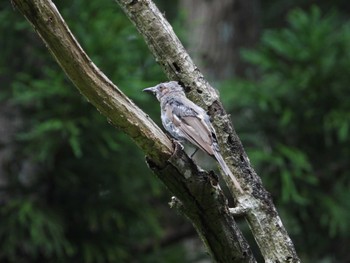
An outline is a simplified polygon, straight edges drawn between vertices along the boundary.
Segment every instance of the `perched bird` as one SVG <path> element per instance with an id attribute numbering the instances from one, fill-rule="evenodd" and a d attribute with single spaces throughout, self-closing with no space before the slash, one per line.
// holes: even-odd
<path id="1" fill-rule="evenodd" d="M 163 126 L 173 137 L 181 142 L 189 142 L 216 159 L 220 165 L 225 174 L 230 177 L 236 187 L 239 191 L 243 192 L 242 188 L 228 167 L 221 154 L 217 140 L 215 131 L 205 110 L 200 107 L 191 101 L 186 97 L 182 87 L 175 81 L 171 81 L 169 82 L 161 83 L 153 87 L 147 88 L 142 91 L 153 93 L 160 102 L 161 110 L 161 118 Z"/>

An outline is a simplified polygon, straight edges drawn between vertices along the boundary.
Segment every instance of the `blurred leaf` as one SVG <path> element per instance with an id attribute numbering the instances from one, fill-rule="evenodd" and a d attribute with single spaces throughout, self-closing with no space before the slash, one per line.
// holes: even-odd
<path id="1" fill-rule="evenodd" d="M 349 173 L 350 139 L 349 133 L 350 121 L 350 92 L 349 85 L 350 51 L 349 47 L 350 23 L 344 20 L 334 11 L 324 15 L 318 7 L 314 6 L 307 12 L 301 9 L 293 9 L 287 16 L 288 27 L 277 29 L 271 29 L 264 32 L 260 43 L 255 50 L 243 50 L 242 57 L 255 67 L 246 72 L 249 79 L 227 81 L 221 88 L 222 98 L 232 113 L 234 123 L 253 163 L 264 182 L 271 191 L 288 226 L 292 226 L 295 244 L 306 251 L 307 255 L 313 259 L 308 262 L 314 262 L 338 251 L 341 255 L 346 255 L 347 247 L 333 244 L 350 243 L 349 209 L 348 204 L 350 181 Z M 253 80 L 250 72 L 255 72 L 257 77 Z M 342 262 L 347 260 L 346 256 L 340 257 L 345 259 L 333 262 Z"/>

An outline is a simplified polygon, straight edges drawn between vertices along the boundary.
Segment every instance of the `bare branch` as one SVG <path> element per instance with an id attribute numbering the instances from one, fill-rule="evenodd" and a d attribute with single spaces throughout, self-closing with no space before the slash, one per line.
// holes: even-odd
<path id="1" fill-rule="evenodd" d="M 21 1 L 17 0 L 13 1 L 16 6 L 25 16 L 45 43 L 50 52 L 82 94 L 114 125 L 130 136 L 136 143 L 155 162 L 160 164 L 167 160 L 172 152 L 172 144 L 165 134 L 160 130 L 146 114 L 142 111 L 111 82 L 95 65 L 86 54 L 72 34 L 61 16 L 55 6 L 51 1 Z"/>
<path id="2" fill-rule="evenodd" d="M 82 49 L 70 31 L 53 3 L 48 0 L 13 0 L 14 5 L 29 21 L 45 43 L 47 47 L 65 72 L 79 90 L 113 125 L 122 130 L 133 139 L 140 148 L 146 153 L 148 164 L 174 195 L 178 197 L 181 203 L 181 210 L 191 221 L 216 262 L 255 262 L 248 245 L 237 226 L 232 215 L 228 210 L 227 201 L 219 187 L 216 178 L 209 173 L 200 170 L 184 152 L 177 146 L 174 150 L 173 145 L 164 133 L 95 66 Z"/>
<path id="3" fill-rule="evenodd" d="M 144 38 L 157 61 L 171 80 L 178 80 L 184 84 L 187 89 L 188 97 L 208 111 L 212 118 L 214 126 L 218 134 L 220 146 L 222 153 L 235 176 L 240 182 L 246 192 L 242 195 L 234 190 L 230 185 L 230 180 L 226 180 L 232 195 L 238 199 L 239 211 L 247 211 L 245 217 L 251 229 L 263 256 L 266 262 L 300 262 L 295 250 L 292 242 L 279 217 L 270 195 L 264 188 L 260 179 L 252 167 L 242 145 L 240 140 L 234 130 L 233 126 L 220 101 L 216 92 L 204 78 L 183 47 L 170 25 L 151 0 L 116 0 Z"/>

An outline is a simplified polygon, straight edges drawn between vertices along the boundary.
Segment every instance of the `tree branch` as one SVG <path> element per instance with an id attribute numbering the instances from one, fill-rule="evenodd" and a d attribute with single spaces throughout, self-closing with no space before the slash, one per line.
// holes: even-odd
<path id="1" fill-rule="evenodd" d="M 135 142 L 146 154 L 148 164 L 160 179 L 164 182 L 171 192 L 178 197 L 182 213 L 190 219 L 215 261 L 220 262 L 256 262 L 248 245 L 237 226 L 232 215 L 228 210 L 227 201 L 217 183 L 216 177 L 209 173 L 200 170 L 175 142 L 175 147 L 162 131 L 96 67 L 82 49 L 70 31 L 53 3 L 48 0 L 12 0 L 14 4 L 32 25 L 45 43 L 48 49 L 77 88 L 101 113 L 107 117 L 109 122 L 130 136 Z M 171 64 L 176 69 L 176 64 Z"/>
<path id="2" fill-rule="evenodd" d="M 264 188 L 260 179 L 252 167 L 249 160 L 228 116 L 223 108 L 216 92 L 209 84 L 188 55 L 172 28 L 151 0 L 116 0 L 126 14 L 136 27 L 145 40 L 156 59 L 167 75 L 169 79 L 181 81 L 185 86 L 188 97 L 208 111 L 212 118 L 218 137 L 223 156 L 234 174 L 238 179 L 246 193 L 242 195 L 234 190 L 229 179 L 224 178 L 229 187 L 232 195 L 237 197 L 238 201 L 239 211 L 247 211 L 245 217 L 250 227 L 266 262 L 300 262 L 292 242 L 279 217 L 270 195 Z"/>

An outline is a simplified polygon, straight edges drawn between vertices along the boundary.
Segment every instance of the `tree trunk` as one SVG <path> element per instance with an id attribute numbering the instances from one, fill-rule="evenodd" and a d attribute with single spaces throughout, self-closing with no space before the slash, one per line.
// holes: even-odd
<path id="1" fill-rule="evenodd" d="M 259 0 L 231 0 L 213 1 L 191 0 L 181 0 L 180 5 L 184 12 L 187 20 L 188 31 L 189 51 L 199 63 L 200 68 L 214 80 L 231 78 L 236 75 L 241 75 L 245 72 L 246 64 L 240 59 L 240 49 L 244 47 L 246 48 L 254 46 L 259 36 L 260 30 L 260 4 Z"/>

